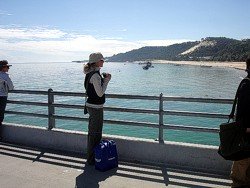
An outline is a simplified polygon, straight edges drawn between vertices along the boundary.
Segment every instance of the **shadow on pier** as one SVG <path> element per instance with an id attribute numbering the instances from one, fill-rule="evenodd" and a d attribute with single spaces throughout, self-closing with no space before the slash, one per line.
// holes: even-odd
<path id="1" fill-rule="evenodd" d="M 174 168 L 167 165 L 162 165 L 142 164 L 138 162 L 133 162 L 119 161 L 119 167 L 105 172 L 100 172 L 94 169 L 94 166 L 90 166 L 86 165 L 86 158 L 83 154 L 73 153 L 67 153 L 53 150 L 33 148 L 0 142 L 0 164 L 1 168 L 0 177 L 1 186 L 4 187 L 73 187 L 82 188 L 115 187 L 181 187 L 229 187 L 231 182 L 227 177 L 219 175 L 205 173 L 203 172 L 191 171 L 186 169 Z"/>

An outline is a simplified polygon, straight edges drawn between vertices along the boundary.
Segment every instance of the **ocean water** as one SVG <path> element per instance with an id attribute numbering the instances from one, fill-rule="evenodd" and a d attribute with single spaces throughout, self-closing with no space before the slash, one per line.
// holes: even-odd
<path id="1" fill-rule="evenodd" d="M 134 63 L 114 63 L 106 62 L 100 72 L 108 72 L 112 74 L 112 78 L 105 93 L 112 94 L 144 95 L 159 96 L 161 92 L 165 96 L 197 97 L 202 98 L 228 98 L 233 99 L 239 82 L 247 75 L 243 70 L 239 70 L 231 68 L 205 67 L 187 65 L 179 66 L 171 64 L 154 64 L 154 68 L 143 70 L 141 65 Z M 38 90 L 47 91 L 50 87 L 55 91 L 84 92 L 83 84 L 85 75 L 83 73 L 83 64 L 70 62 L 66 63 L 23 63 L 13 64 L 9 72 L 14 83 L 15 89 L 28 90 Z M 171 141 L 218 145 L 218 135 L 213 133 L 204 133 L 188 131 L 164 130 L 164 139 Z M 229 114 L 231 109 L 231 105 L 206 104 L 175 102 L 164 102 L 164 110 L 170 110 L 191 111 Z M 158 138 L 158 129 L 130 126 L 112 125 L 104 124 L 104 134 L 109 134 L 154 139 Z M 220 123 L 227 121 L 220 119 L 168 116 L 164 116 L 164 124 L 169 124 L 219 128 Z M 158 123 L 158 115 L 112 112 L 105 111 L 104 119 L 107 119 L 149 122 Z M 113 99 L 108 98 L 106 102 L 105 106 L 116 107 L 158 109 L 158 101 L 127 100 Z M 46 127 L 48 119 L 6 114 L 5 122 L 9 122 Z M 56 120 L 56 127 L 58 128 L 81 131 L 87 131 L 87 122 L 72 121 L 64 120 Z M 47 114 L 47 107 L 33 107 L 21 105 L 8 104 L 7 110 L 42 113 Z M 47 96 L 28 95 L 20 94 L 9 94 L 9 100 L 18 100 L 42 102 L 47 102 Z M 74 104 L 84 104 L 84 98 L 80 97 L 63 97 L 55 96 L 55 103 Z M 82 110 L 56 108 L 56 114 L 83 117 Z"/>

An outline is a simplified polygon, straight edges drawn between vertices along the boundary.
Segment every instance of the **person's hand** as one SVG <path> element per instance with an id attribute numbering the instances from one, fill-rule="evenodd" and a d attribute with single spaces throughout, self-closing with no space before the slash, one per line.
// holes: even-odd
<path id="1" fill-rule="evenodd" d="M 108 83 L 111 79 L 111 74 L 107 73 L 103 73 L 104 81 L 106 83 Z"/>
<path id="2" fill-rule="evenodd" d="M 250 133 L 250 128 L 247 128 L 246 131 L 246 133 Z"/>
<path id="3" fill-rule="evenodd" d="M 107 73 L 106 74 L 105 79 L 106 77 L 109 81 L 111 78 L 111 74 Z"/>

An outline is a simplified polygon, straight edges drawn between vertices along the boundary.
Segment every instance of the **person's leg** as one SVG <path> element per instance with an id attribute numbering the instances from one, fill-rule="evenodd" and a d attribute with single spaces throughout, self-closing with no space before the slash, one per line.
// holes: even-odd
<path id="1" fill-rule="evenodd" d="M 240 161 L 234 161 L 232 167 L 230 177 L 232 179 L 233 183 L 232 182 L 232 187 L 237 187 L 249 185 L 248 183 L 250 183 L 250 176 L 249 178 L 250 172 L 250 158 L 246 158 L 248 159 L 238 160 Z"/>
<path id="2" fill-rule="evenodd" d="M 101 107 L 100 109 L 90 108 L 88 106 L 89 117 L 88 134 L 87 153 L 87 163 L 90 164 L 94 164 L 95 159 L 94 158 L 94 150 L 95 146 L 99 144 L 101 140 L 102 136 L 103 118 L 103 110 Z"/>
<path id="3" fill-rule="evenodd" d="M 2 128 L 1 128 L 3 120 L 4 120 L 4 115 L 7 102 L 7 97 L 1 96 L 0 97 L 0 140 L 2 138 L 1 134 L 2 136 Z"/>
<path id="4" fill-rule="evenodd" d="M 7 97 L 3 96 L 0 96 L 0 123 L 2 123 L 4 119 L 4 114 L 7 102 Z"/>

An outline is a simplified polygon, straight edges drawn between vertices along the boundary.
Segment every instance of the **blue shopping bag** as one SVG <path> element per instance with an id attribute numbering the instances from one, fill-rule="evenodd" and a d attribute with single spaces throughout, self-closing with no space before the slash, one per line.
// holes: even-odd
<path id="1" fill-rule="evenodd" d="M 95 154 L 95 169 L 102 171 L 105 171 L 118 167 L 118 158 L 116 144 L 113 140 L 102 140 L 95 148 L 94 150 Z"/>

